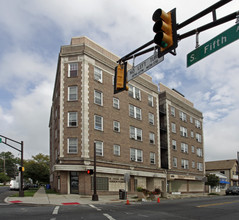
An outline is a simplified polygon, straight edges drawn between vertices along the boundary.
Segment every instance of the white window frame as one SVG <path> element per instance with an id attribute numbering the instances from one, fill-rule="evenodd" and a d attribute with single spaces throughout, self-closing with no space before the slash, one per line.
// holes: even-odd
<path id="1" fill-rule="evenodd" d="M 155 134 L 151 132 L 149 134 L 149 143 L 151 144 L 155 144 Z"/>
<path id="2" fill-rule="evenodd" d="M 129 91 L 128 89 L 129 93 L 128 91 L 129 96 L 137 100 L 141 101 L 141 92 L 139 88 L 138 90 L 138 88 L 131 85 L 129 85 Z"/>
<path id="3" fill-rule="evenodd" d="M 143 151 L 138 149 L 132 148 L 130 148 L 130 160 L 132 161 L 139 162 L 143 162 Z"/>
<path id="4" fill-rule="evenodd" d="M 103 81 L 102 70 L 100 68 L 96 67 L 94 67 L 94 80 L 96 80 L 98 82 L 102 83 Z"/>
<path id="5" fill-rule="evenodd" d="M 135 140 L 142 141 L 142 129 L 137 128 L 132 126 L 130 126 L 130 138 Z"/>
<path id="6" fill-rule="evenodd" d="M 173 150 L 177 150 L 177 144 L 176 140 L 172 140 L 172 148 Z"/>
<path id="7" fill-rule="evenodd" d="M 202 142 L 202 138 L 201 134 L 196 133 L 196 141 L 200 143 Z"/>
<path id="8" fill-rule="evenodd" d="M 187 130 L 188 129 L 182 126 L 180 126 L 180 135 L 184 137 L 188 137 Z"/>
<path id="9" fill-rule="evenodd" d="M 193 118 L 194 117 L 190 116 L 190 123 L 193 123 Z"/>
<path id="10" fill-rule="evenodd" d="M 116 132 L 120 132 L 120 122 L 116 121 L 113 121 L 113 130 Z"/>
<path id="11" fill-rule="evenodd" d="M 94 103 L 98 105 L 103 106 L 103 93 L 99 91 L 95 90 L 94 91 Z"/>
<path id="12" fill-rule="evenodd" d="M 142 114 L 141 109 L 133 105 L 129 104 L 129 116 L 139 120 L 142 120 Z"/>
<path id="13" fill-rule="evenodd" d="M 155 164 L 156 163 L 155 158 L 155 153 L 154 152 L 150 152 L 150 164 Z"/>
<path id="14" fill-rule="evenodd" d="M 68 127 L 77 127 L 78 125 L 78 112 L 68 112 Z"/>
<path id="15" fill-rule="evenodd" d="M 152 113 L 150 113 L 148 114 L 149 124 L 154 125 L 154 114 Z"/>
<path id="16" fill-rule="evenodd" d="M 194 133 L 195 132 L 191 131 L 191 138 L 194 138 Z"/>
<path id="17" fill-rule="evenodd" d="M 203 163 L 197 162 L 197 170 L 202 171 L 203 171 Z"/>
<path id="18" fill-rule="evenodd" d="M 148 95 L 148 104 L 150 107 L 154 107 L 153 96 L 152 95 Z"/>
<path id="19" fill-rule="evenodd" d="M 186 113 L 179 111 L 179 116 L 181 120 L 187 122 L 187 117 Z"/>
<path id="20" fill-rule="evenodd" d="M 195 161 L 192 161 L 192 168 L 195 168 Z"/>
<path id="21" fill-rule="evenodd" d="M 103 156 L 103 142 L 101 141 L 95 141 L 94 144 L 95 142 L 96 150 L 96 156 Z"/>
<path id="22" fill-rule="evenodd" d="M 68 66 L 68 77 L 77 77 L 78 75 L 78 63 L 69 63 Z M 73 75 L 72 71 L 74 71 L 75 72 L 76 70 L 76 74 L 74 73 Z"/>
<path id="23" fill-rule="evenodd" d="M 199 120 L 195 119 L 195 124 L 196 128 L 199 128 L 200 130 L 201 126 L 201 122 Z"/>
<path id="24" fill-rule="evenodd" d="M 78 139 L 76 138 L 68 138 L 67 141 L 67 153 L 70 154 L 77 154 L 78 152 Z"/>
<path id="25" fill-rule="evenodd" d="M 201 148 L 197 148 L 197 156 L 199 157 L 203 157 L 203 150 Z"/>
<path id="26" fill-rule="evenodd" d="M 194 153 L 195 153 L 195 146 L 192 145 L 191 148 L 191 152 Z"/>
<path id="27" fill-rule="evenodd" d="M 181 152 L 186 153 L 188 153 L 188 144 L 184 143 L 181 143 Z"/>
<path id="28" fill-rule="evenodd" d="M 175 115 L 175 109 L 172 105 L 170 109 L 171 109 L 171 115 L 175 117 L 176 113 Z"/>
<path id="29" fill-rule="evenodd" d="M 117 109 L 120 109 L 120 103 L 118 98 L 113 97 L 113 107 Z"/>
<path id="30" fill-rule="evenodd" d="M 181 167 L 184 169 L 189 169 L 189 164 L 188 160 L 184 159 L 181 159 Z"/>
<path id="31" fill-rule="evenodd" d="M 176 124 L 172 122 L 171 125 L 171 129 L 172 133 L 176 133 Z"/>
<path id="32" fill-rule="evenodd" d="M 99 115 L 94 115 L 94 129 L 96 130 L 103 131 L 103 117 Z M 99 121 L 98 120 L 100 120 L 100 124 Z"/>
<path id="33" fill-rule="evenodd" d="M 113 154 L 116 156 L 120 156 L 120 145 L 115 144 L 114 146 L 113 144 Z"/>
<path id="34" fill-rule="evenodd" d="M 175 157 L 173 157 L 173 167 L 177 168 L 177 158 Z"/>
<path id="35" fill-rule="evenodd" d="M 77 101 L 78 99 L 78 86 L 69 86 L 68 89 L 68 101 Z M 72 96 L 75 98 L 70 97 Z"/>

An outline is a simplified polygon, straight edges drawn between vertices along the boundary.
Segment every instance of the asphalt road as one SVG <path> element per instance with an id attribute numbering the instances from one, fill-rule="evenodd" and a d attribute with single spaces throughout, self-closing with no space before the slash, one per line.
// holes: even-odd
<path id="1" fill-rule="evenodd" d="M 4 199 L 9 196 L 16 193 L 18 191 L 11 191 L 9 190 L 9 186 L 0 186 L 0 204 L 3 204 L 4 203 Z"/>
<path id="2" fill-rule="evenodd" d="M 198 198 L 169 200 L 163 200 L 159 203 L 153 202 L 131 203 L 129 206 L 124 203 L 103 204 L 93 205 L 79 205 L 57 206 L 47 205 L 43 206 L 35 205 L 13 204 L 9 205 L 0 205 L 0 219 L 7 220 L 11 220 L 15 219 L 20 220 L 33 220 L 73 220 L 78 219 L 101 220 L 116 220 L 120 219 L 124 220 L 159 219 L 164 219 L 169 220 L 174 219 L 195 220 L 193 219 L 214 220 L 220 220 L 231 219 L 229 220 L 239 219 L 239 196 L 220 196 L 216 197 Z"/>

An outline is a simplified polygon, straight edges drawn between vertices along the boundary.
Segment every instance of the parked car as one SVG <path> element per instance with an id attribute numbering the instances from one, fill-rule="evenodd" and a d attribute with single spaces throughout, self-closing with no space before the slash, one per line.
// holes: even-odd
<path id="1" fill-rule="evenodd" d="M 226 191 L 226 195 L 231 195 L 229 194 L 234 195 L 239 195 L 239 186 L 233 186 L 229 187 Z"/>
<path id="2" fill-rule="evenodd" d="M 10 183 L 10 190 L 19 190 L 19 182 L 18 182 L 15 180 L 11 180 Z"/>

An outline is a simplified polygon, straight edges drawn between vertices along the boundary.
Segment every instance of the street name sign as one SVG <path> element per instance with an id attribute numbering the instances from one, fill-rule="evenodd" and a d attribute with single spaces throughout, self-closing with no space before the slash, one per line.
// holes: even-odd
<path id="1" fill-rule="evenodd" d="M 151 56 L 142 62 L 135 66 L 127 72 L 127 81 L 129 81 L 133 79 L 142 74 L 156 65 L 164 60 L 164 57 L 162 56 L 158 58 L 158 53 L 153 53 L 155 54 Z"/>
<path id="2" fill-rule="evenodd" d="M 194 50 L 188 54 L 187 55 L 187 67 L 191 66 L 192 65 L 202 59 L 218 50 L 231 43 L 239 39 L 239 23 L 238 23 L 212 39 L 201 46 Z"/>

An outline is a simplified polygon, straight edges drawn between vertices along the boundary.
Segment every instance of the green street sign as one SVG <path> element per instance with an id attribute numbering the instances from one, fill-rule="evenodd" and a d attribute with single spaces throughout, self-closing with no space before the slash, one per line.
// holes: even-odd
<path id="1" fill-rule="evenodd" d="M 209 55 L 220 49 L 229 44 L 239 39 L 239 24 L 236 24 L 222 33 L 212 39 L 201 46 L 194 50 L 188 54 L 187 55 L 187 67 L 188 67 L 199 61 Z"/>
<path id="2" fill-rule="evenodd" d="M 0 144 L 2 142 L 2 138 L 0 138 Z"/>

